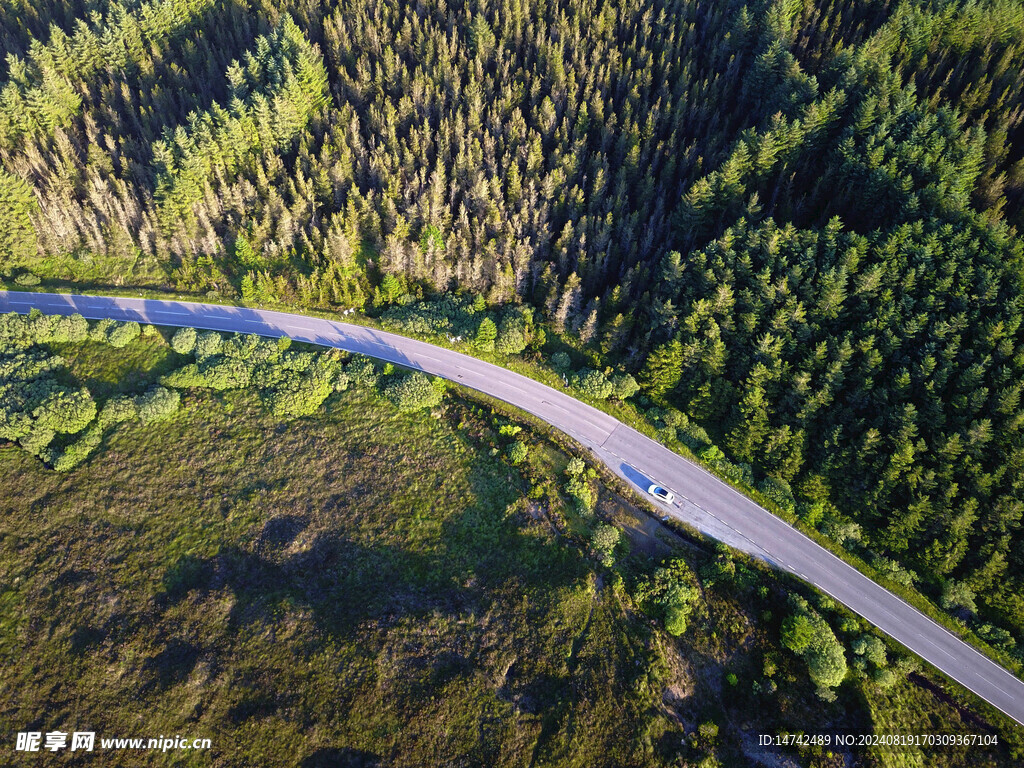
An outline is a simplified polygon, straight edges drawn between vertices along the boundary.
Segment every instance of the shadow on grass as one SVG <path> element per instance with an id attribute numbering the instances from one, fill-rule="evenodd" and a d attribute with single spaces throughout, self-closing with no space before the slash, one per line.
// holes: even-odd
<path id="1" fill-rule="evenodd" d="M 231 545 L 209 559 L 182 558 L 165 574 L 162 601 L 165 605 L 176 603 L 194 590 L 204 591 L 228 588 L 236 596 L 228 622 L 235 629 L 247 624 L 276 621 L 289 606 L 303 606 L 311 610 L 319 627 L 333 635 L 346 636 L 363 621 L 397 613 L 412 613 L 440 608 L 457 612 L 464 597 L 463 591 L 433 572 L 440 565 L 429 558 L 389 546 L 370 547 L 330 534 L 320 534 L 309 548 L 282 556 L 279 548 L 261 546 L 258 554 Z"/>
<path id="2" fill-rule="evenodd" d="M 309 522 L 307 518 L 296 515 L 283 515 L 269 519 L 261 532 L 259 543 L 260 547 L 280 547 L 290 545 L 305 529 Z"/>
<path id="3" fill-rule="evenodd" d="M 311 609 L 320 628 L 334 635 L 346 636 L 365 620 L 440 612 L 455 616 L 475 606 L 485 587 L 514 580 L 525 584 L 543 581 L 552 591 L 575 581 L 586 571 L 581 557 L 564 547 L 536 542 L 515 532 L 492 548 L 489 536 L 476 543 L 472 538 L 472 525 L 455 524 L 451 533 L 456 545 L 427 555 L 391 546 L 370 547 L 330 534 L 320 534 L 307 549 L 285 554 L 281 551 L 298 536 L 300 523 L 287 518 L 262 536 L 257 553 L 231 545 L 212 558 L 181 557 L 165 574 L 158 603 L 167 607 L 184 599 L 190 592 L 229 589 L 236 595 L 229 622 L 234 627 L 279 618 L 281 609 L 298 605 Z M 471 578 L 476 586 L 470 588 L 461 586 Z"/>
<path id="4" fill-rule="evenodd" d="M 423 552 L 388 543 L 370 546 L 352 540 L 335 531 L 320 531 L 308 545 L 296 545 L 310 524 L 306 516 L 284 515 L 268 518 L 251 549 L 230 542 L 211 558 L 182 557 L 166 571 L 158 604 L 168 606 L 183 600 L 193 589 L 202 592 L 227 588 L 236 595 L 229 621 L 233 627 L 276 620 L 288 606 L 302 606 L 311 610 L 320 629 L 337 636 L 348 636 L 361 622 L 436 612 L 453 616 L 477 609 L 487 590 L 512 584 L 556 590 L 582 579 L 590 569 L 580 551 L 555 540 L 526 534 L 518 521 L 506 514 L 506 507 L 515 497 L 504 465 L 477 466 L 469 478 L 477 502 L 444 520 L 435 546 Z M 417 521 L 398 516 L 395 538 L 400 544 L 407 526 L 415 526 Z"/>
<path id="5" fill-rule="evenodd" d="M 151 684 L 161 691 L 186 680 L 198 663 L 203 650 L 197 646 L 173 637 L 166 645 L 162 651 L 147 661 L 146 669 L 151 675 Z"/>
<path id="6" fill-rule="evenodd" d="M 285 514 L 267 518 L 246 542 L 224 541 L 216 554 L 205 558 L 181 557 L 166 570 L 157 603 L 158 613 L 213 592 L 229 591 L 234 597 L 227 621 L 230 632 L 258 631 L 302 612 L 318 632 L 344 645 L 361 636 L 374 623 L 376 633 L 408 620 L 441 616 L 461 619 L 488 614 L 495 602 L 514 601 L 517 610 L 546 615 L 546 603 L 589 576 L 591 568 L 580 550 L 545 532 L 524 515 L 509 514 L 508 505 L 517 498 L 506 466 L 483 464 L 471 470 L 472 502 L 420 536 L 417 516 L 390 512 L 395 527 L 369 542 L 352 540 L 344 524 L 329 524 L 328 529 L 313 530 L 317 516 Z M 561 701 L 570 699 L 571 679 L 529 665 L 527 675 L 512 682 L 501 693 L 520 710 L 552 721 L 546 732 L 554 732 L 564 715 Z M 426 697 L 456 681 L 477 675 L 473 652 L 445 652 L 422 660 L 429 667 L 421 682 L 407 681 L 407 695 Z M 265 683 L 237 692 L 227 718 L 234 724 L 271 717 L 296 702 Z M 195 665 L 186 648 L 168 646 L 154 661 L 150 673 L 151 685 L 164 687 L 189 678 Z M 381 764 L 377 755 L 331 747 L 311 754 L 302 765 L 372 766 Z M 339 502 L 364 507 L 366 502 L 348 495 Z M 519 595 L 529 596 L 529 607 L 520 607 Z M 345 519 L 340 509 L 331 514 Z M 431 526 L 428 514 L 421 524 Z"/>

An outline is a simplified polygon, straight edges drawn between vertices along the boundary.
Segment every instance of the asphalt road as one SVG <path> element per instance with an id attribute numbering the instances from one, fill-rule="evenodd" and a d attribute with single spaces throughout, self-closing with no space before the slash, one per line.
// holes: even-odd
<path id="1" fill-rule="evenodd" d="M 0 312 L 27 312 L 32 308 L 59 314 L 79 313 L 90 319 L 106 318 L 280 337 L 344 349 L 440 376 L 502 400 L 531 413 L 579 441 L 620 476 L 645 492 L 652 481 L 672 490 L 678 498 L 672 506 L 650 499 L 656 506 L 712 536 L 813 584 L 983 699 L 1024 726 L 1024 683 L 914 608 L 708 472 L 606 414 L 550 387 L 495 365 L 427 343 L 356 325 L 281 312 L 172 301 L 0 291 Z"/>

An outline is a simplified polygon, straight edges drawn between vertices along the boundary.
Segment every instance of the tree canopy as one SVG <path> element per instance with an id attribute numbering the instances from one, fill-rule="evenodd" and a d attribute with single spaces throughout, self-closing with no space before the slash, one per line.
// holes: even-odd
<path id="1" fill-rule="evenodd" d="M 1020 0 L 807 0 L 518 1 L 345 2 L 173 0 L 125 3 L 0 3 L 0 40 L 9 54 L 0 85 L 0 277 L 22 286 L 75 281 L 181 291 L 259 305 L 288 304 L 345 312 L 362 307 L 399 331 L 448 335 L 500 355 L 543 353 L 587 397 L 648 398 L 659 413 L 679 411 L 688 421 L 659 427 L 708 457 L 734 462 L 774 500 L 900 578 L 910 580 L 979 627 L 996 622 L 1024 641 L 1024 405 L 1024 245 L 1018 232 L 1024 223 L 1024 6 Z M 243 386 L 251 372 L 236 359 L 210 349 L 177 377 L 214 386 Z M 282 390 L 276 407 L 297 414 L 337 383 L 300 374 Z M 556 360 L 556 336 L 581 354 Z M 189 356 L 197 341 L 176 343 Z"/>

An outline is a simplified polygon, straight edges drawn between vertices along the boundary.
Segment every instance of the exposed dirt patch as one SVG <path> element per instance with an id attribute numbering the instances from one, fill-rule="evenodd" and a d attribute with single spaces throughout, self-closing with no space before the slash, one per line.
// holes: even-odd
<path id="1" fill-rule="evenodd" d="M 598 504 L 598 512 L 621 528 L 629 539 L 634 549 L 656 560 L 670 555 L 675 547 L 681 546 L 695 547 L 654 516 L 632 504 L 618 494 L 607 492 L 602 494 Z"/>
<path id="2" fill-rule="evenodd" d="M 692 663 L 680 651 L 676 642 L 663 642 L 661 648 L 668 671 L 668 683 L 663 694 L 662 699 L 666 714 L 682 728 L 692 727 L 693 723 L 687 720 L 684 716 L 687 706 L 687 701 L 695 692 L 696 680 Z"/>

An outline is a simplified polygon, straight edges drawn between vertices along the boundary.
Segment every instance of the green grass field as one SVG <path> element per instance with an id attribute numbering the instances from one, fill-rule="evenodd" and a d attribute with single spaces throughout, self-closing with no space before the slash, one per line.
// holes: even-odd
<path id="1" fill-rule="evenodd" d="M 945 729 L 979 730 L 957 707 L 910 683 L 884 696 L 863 694 L 858 683 L 846 683 L 835 703 L 818 702 L 801 663 L 777 645 L 785 591 L 770 577 L 739 567 L 739 578 L 707 588 L 687 635 L 673 639 L 632 606 L 630 581 L 672 551 L 705 567 L 715 553 L 688 544 L 602 488 L 597 515 L 619 523 L 629 535 L 616 572 L 601 568 L 580 536 L 592 522 L 575 514 L 558 488 L 568 455 L 540 437 L 522 433 L 531 446 L 528 464 L 513 469 L 502 458 L 496 424 L 488 409 L 451 394 L 435 412 L 401 414 L 364 389 L 334 394 L 315 417 L 284 422 L 267 414 L 254 393 L 189 391 L 176 418 L 155 424 L 122 423 L 87 462 L 68 474 L 57 474 L 17 447 L 1 445 L 0 595 L 0 719 L 14 731 L 96 731 L 99 737 L 210 737 L 211 752 L 60 754 L 66 765 L 297 766 L 726 766 L 751 764 L 757 733 L 920 726 L 922 711 Z M 61 348 L 69 379 L 87 384 L 97 397 L 138 392 L 179 361 L 160 337 L 144 337 L 121 351 L 92 342 Z M 923 753 L 924 765 L 1011 765 L 1008 747 L 971 752 Z M 842 752 L 787 750 L 798 765 L 840 766 Z M 916 764 L 858 751 L 844 756 L 871 765 Z M 47 760 L 5 748 L 4 764 Z M 756 693 L 770 676 L 779 684 L 775 694 Z"/>
<path id="2" fill-rule="evenodd" d="M 289 765 L 299 755 L 331 765 L 363 755 L 394 765 L 421 765 L 428 754 L 445 763 L 528 764 L 536 755 L 560 760 L 570 752 L 580 765 L 633 763 L 647 709 L 631 688 L 647 668 L 633 661 L 644 656 L 646 629 L 625 617 L 611 593 L 596 594 L 594 573 L 578 549 L 560 544 L 549 526 L 536 524 L 517 507 L 517 480 L 499 460 L 477 454 L 467 436 L 430 416 L 399 416 L 368 397 L 349 393 L 318 419 L 274 424 L 250 396 L 191 397 L 185 417 L 156 427 L 120 429 L 88 464 L 63 477 L 15 449 L 0 450 L 0 466 L 6 479 L 2 542 L 4 569 L 2 654 L 5 721 L 45 729 L 88 730 L 121 735 L 191 734 L 213 738 L 218 765 Z M 196 754 L 189 764 L 210 765 L 210 756 Z"/>

